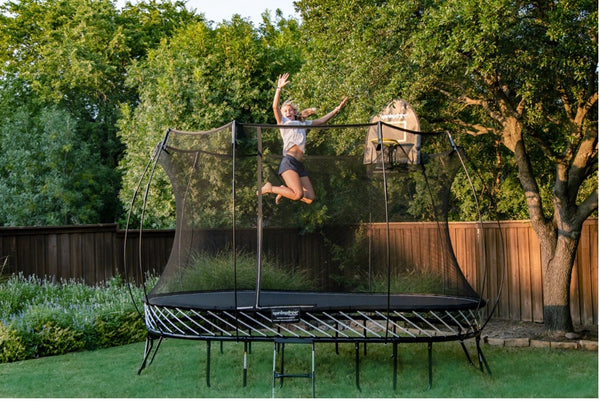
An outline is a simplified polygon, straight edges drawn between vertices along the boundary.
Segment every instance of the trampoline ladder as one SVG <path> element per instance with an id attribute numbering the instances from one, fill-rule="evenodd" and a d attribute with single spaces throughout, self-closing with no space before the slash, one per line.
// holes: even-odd
<path id="1" fill-rule="evenodd" d="M 275 399 L 275 383 L 278 378 L 280 381 L 280 389 L 283 385 L 283 379 L 287 377 L 290 378 L 310 378 L 312 383 L 312 397 L 315 398 L 315 345 L 312 338 L 274 338 L 273 361 L 272 395 Z M 285 344 L 311 344 L 311 372 L 307 373 L 285 373 L 285 358 L 284 354 L 285 350 Z M 277 353 L 280 348 L 280 371 L 277 371 Z"/>

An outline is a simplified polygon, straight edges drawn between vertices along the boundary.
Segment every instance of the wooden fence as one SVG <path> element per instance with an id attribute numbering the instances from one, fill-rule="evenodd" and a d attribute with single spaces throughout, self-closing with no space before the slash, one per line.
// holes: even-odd
<path id="1" fill-rule="evenodd" d="M 101 225 L 56 227 L 0 228 L 0 258 L 7 260 L 3 274 L 21 272 L 25 275 L 50 276 L 60 279 L 81 279 L 90 284 L 104 281 L 118 274 L 139 280 L 144 279 L 139 267 L 141 257 L 143 270 L 159 274 L 168 260 L 174 237 L 174 230 L 144 230 L 140 249 L 138 232 L 129 232 L 125 243 L 125 232 L 115 224 Z M 543 304 L 542 277 L 539 242 L 528 221 L 507 221 L 500 224 L 485 223 L 482 230 L 477 223 L 450 223 L 450 234 L 458 261 L 471 285 L 487 298 L 495 297 L 502 275 L 502 266 L 507 266 L 499 304 L 494 316 L 504 319 L 543 322 Z M 584 224 L 573 272 L 571 290 L 571 312 L 575 324 L 589 326 L 598 324 L 598 219 L 590 219 Z M 323 255 L 316 238 L 307 238 L 307 244 L 291 247 L 286 239 L 297 237 L 280 229 L 265 232 L 265 252 L 286 253 L 286 257 L 297 262 L 323 261 Z M 390 240 L 412 252 L 423 252 L 419 238 L 426 236 L 427 224 L 391 223 L 390 228 Z M 238 233 L 237 241 L 249 247 L 255 246 L 257 235 L 252 231 Z M 220 241 L 228 241 L 231 233 L 216 231 L 208 234 Z M 481 248 L 481 236 L 485 236 L 486 249 Z M 483 265 L 488 267 L 486 275 L 477 267 Z M 381 236 L 381 230 L 374 229 L 373 237 Z"/>
<path id="2" fill-rule="evenodd" d="M 541 257 L 539 240 L 531 227 L 529 221 L 505 221 L 500 224 L 500 229 L 496 224 L 486 223 L 484 227 L 485 242 L 487 249 L 484 256 L 483 250 L 477 246 L 477 226 L 469 223 L 454 223 L 450 225 L 451 236 L 458 261 L 470 283 L 476 288 L 484 287 L 483 293 L 492 296 L 499 283 L 500 273 L 500 266 L 498 262 L 503 256 L 506 262 L 506 271 L 499 304 L 495 316 L 512 320 L 543 322 L 543 299 Z M 583 226 L 572 275 L 571 288 L 571 314 L 575 325 L 598 325 L 598 219 L 588 219 Z M 488 276 L 484 278 L 479 271 L 472 269 L 478 259 L 487 258 L 484 262 L 488 267 Z M 500 241 L 499 231 L 503 233 Z"/>

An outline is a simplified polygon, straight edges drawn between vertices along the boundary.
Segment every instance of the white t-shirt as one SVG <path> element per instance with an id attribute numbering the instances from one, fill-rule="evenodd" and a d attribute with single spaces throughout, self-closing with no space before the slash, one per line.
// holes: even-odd
<path id="1" fill-rule="evenodd" d="M 300 120 L 292 120 L 282 115 L 282 125 L 300 126 L 298 127 L 290 128 L 281 128 L 280 130 L 281 136 L 283 140 L 283 154 L 285 155 L 287 151 L 293 146 L 296 145 L 300 148 L 303 153 L 305 152 L 306 138 L 306 129 L 300 127 L 303 126 L 308 126 L 312 124 L 312 120 L 298 121 Z"/>

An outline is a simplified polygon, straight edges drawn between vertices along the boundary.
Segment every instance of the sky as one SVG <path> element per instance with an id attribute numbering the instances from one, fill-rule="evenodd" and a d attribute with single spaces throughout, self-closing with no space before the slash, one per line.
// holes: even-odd
<path id="1" fill-rule="evenodd" d="M 194 9 L 199 13 L 203 13 L 206 19 L 218 23 L 224 20 L 230 20 L 233 14 L 239 14 L 243 17 L 250 18 L 256 27 L 262 21 L 261 15 L 267 8 L 273 17 L 277 8 L 281 9 L 284 17 L 293 17 L 300 18 L 294 9 L 293 0 L 187 0 L 187 8 L 191 10 Z M 126 2 L 126 0 L 117 0 L 117 5 L 120 9 Z M 0 4 L 6 2 L 6 0 L 0 0 Z M 133 3 L 137 3 L 137 0 L 129 0 Z"/>
<path id="2" fill-rule="evenodd" d="M 268 9 L 273 17 L 277 8 L 281 9 L 284 17 L 299 17 L 294 8 L 293 0 L 187 0 L 187 9 L 195 9 L 199 13 L 203 13 L 206 19 L 217 23 L 226 20 L 230 20 L 233 14 L 239 14 L 243 17 L 249 17 L 255 26 L 262 22 L 261 14 Z"/>

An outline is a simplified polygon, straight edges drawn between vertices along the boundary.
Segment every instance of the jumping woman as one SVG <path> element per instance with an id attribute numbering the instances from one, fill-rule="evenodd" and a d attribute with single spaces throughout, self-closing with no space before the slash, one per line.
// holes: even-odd
<path id="1" fill-rule="evenodd" d="M 310 180 L 303 164 L 303 159 L 305 151 L 307 126 L 324 124 L 337 114 L 347 102 L 348 98 L 344 98 L 338 106 L 322 117 L 312 120 L 305 120 L 306 117 L 314 113 L 316 109 L 306 109 L 300 113 L 298 107 L 291 101 L 286 101 L 279 107 L 281 90 L 288 84 L 289 73 L 279 76 L 272 107 L 278 125 L 287 125 L 291 127 L 279 129 L 283 140 L 283 158 L 280 164 L 279 173 L 286 184 L 281 186 L 273 186 L 270 182 L 266 182 L 262 188 L 262 194 L 273 193 L 277 195 L 276 204 L 284 197 L 295 201 L 299 200 L 308 204 L 312 203 L 315 198 L 315 193 Z"/>

